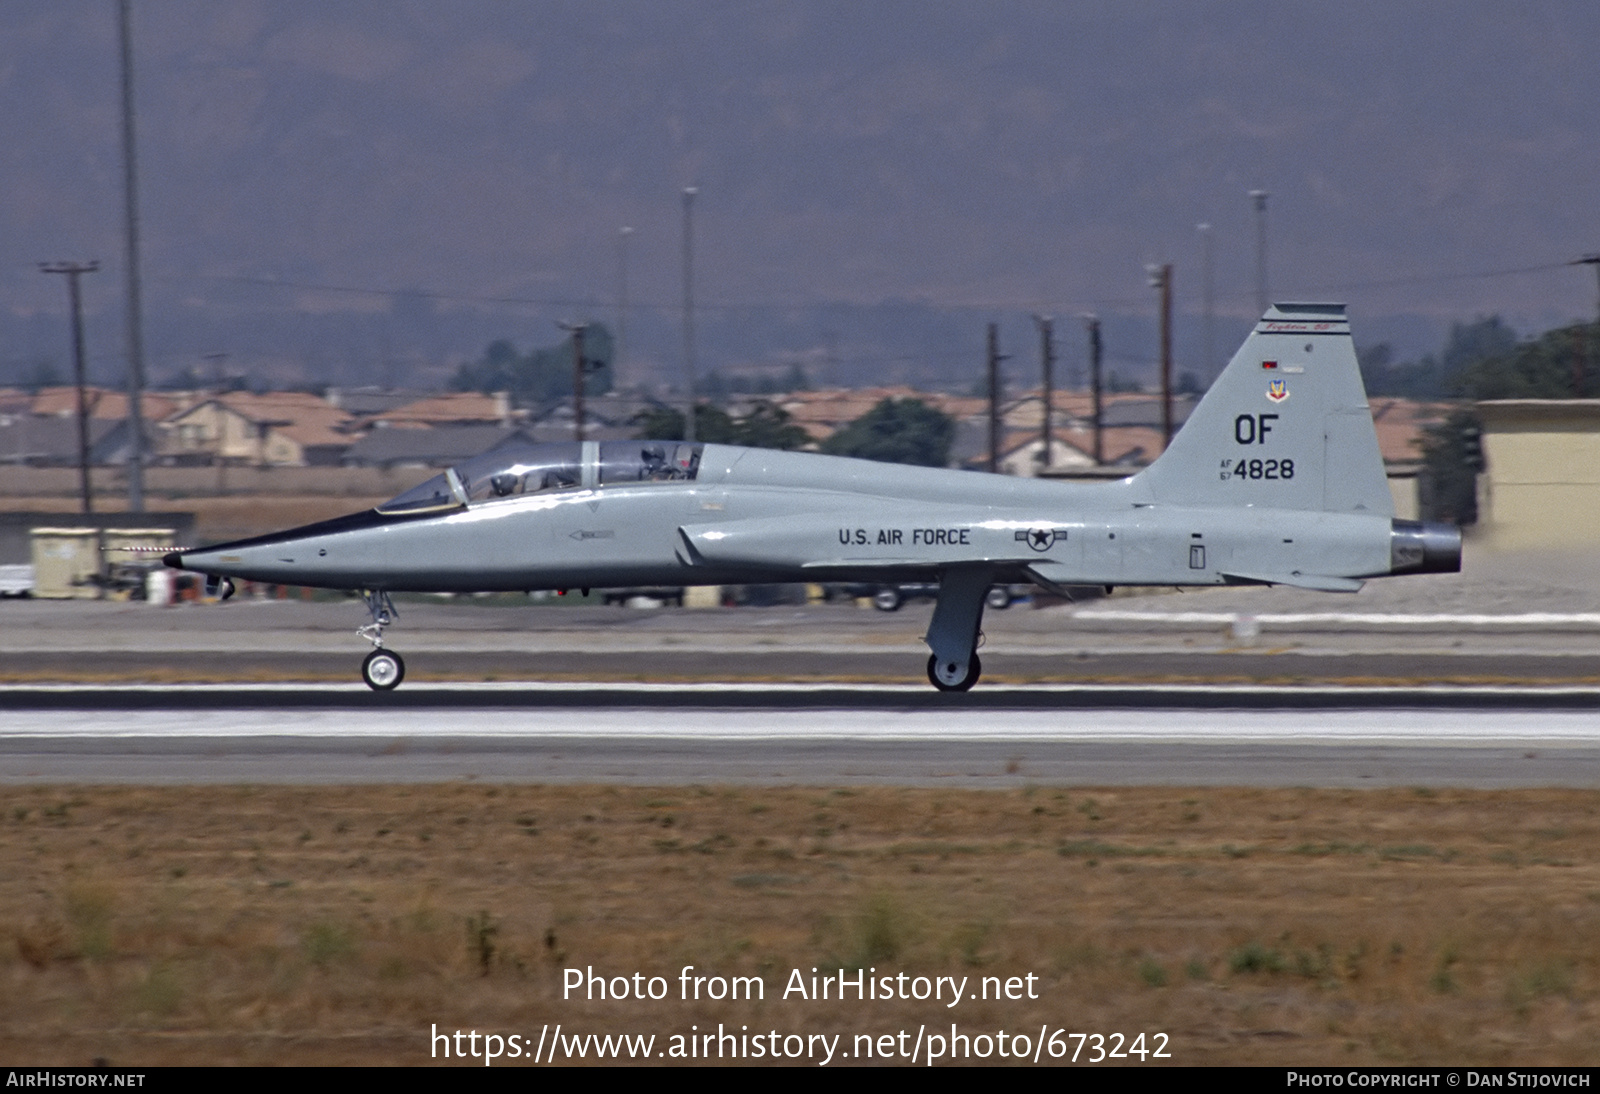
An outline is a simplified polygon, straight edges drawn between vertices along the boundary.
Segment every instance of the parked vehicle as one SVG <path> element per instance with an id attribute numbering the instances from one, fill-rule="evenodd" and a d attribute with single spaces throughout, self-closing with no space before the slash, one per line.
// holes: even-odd
<path id="1" fill-rule="evenodd" d="M 908 601 L 919 599 L 937 599 L 939 588 L 937 583 L 919 583 L 871 584 L 864 583 L 848 584 L 835 587 L 839 593 L 850 598 L 870 598 L 876 609 L 887 612 L 896 611 Z M 1030 595 L 1031 587 L 1026 585 L 995 584 L 986 595 L 986 605 L 993 609 L 1006 609 L 1013 603 Z"/>
<path id="2" fill-rule="evenodd" d="M 27 597 L 32 595 L 35 581 L 34 568 L 31 564 L 8 564 L 0 566 L 0 597 Z"/>
<path id="3" fill-rule="evenodd" d="M 680 607 L 683 607 L 685 591 L 683 586 L 635 587 L 613 588 L 600 590 L 605 605 L 622 605 L 637 597 L 641 597 Z"/>

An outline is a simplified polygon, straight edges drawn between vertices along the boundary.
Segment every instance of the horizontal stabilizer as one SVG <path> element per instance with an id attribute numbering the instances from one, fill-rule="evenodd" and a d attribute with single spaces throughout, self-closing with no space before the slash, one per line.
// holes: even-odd
<path id="1" fill-rule="evenodd" d="M 1221 575 L 1231 584 L 1250 584 L 1283 585 L 1328 592 L 1357 593 L 1364 585 L 1363 581 L 1352 578 L 1291 572 L 1286 574 L 1238 573 L 1225 573 Z"/>
<path id="2" fill-rule="evenodd" d="M 1072 579 L 1075 575 L 1073 568 L 1059 562 L 1035 562 L 1027 567 L 1027 575 L 1035 583 L 1051 592 L 1065 596 L 1069 585 L 1083 583 Z"/>

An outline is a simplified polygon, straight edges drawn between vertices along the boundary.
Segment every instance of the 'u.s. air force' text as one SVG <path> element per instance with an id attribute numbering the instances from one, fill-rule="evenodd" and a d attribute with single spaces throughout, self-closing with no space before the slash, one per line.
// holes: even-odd
<path id="1" fill-rule="evenodd" d="M 873 529 L 859 528 L 842 528 L 837 531 L 841 545 L 863 546 L 868 545 L 887 546 L 922 545 L 926 546 L 947 545 L 970 545 L 970 528 L 918 528 L 910 529 L 888 528 Z"/>

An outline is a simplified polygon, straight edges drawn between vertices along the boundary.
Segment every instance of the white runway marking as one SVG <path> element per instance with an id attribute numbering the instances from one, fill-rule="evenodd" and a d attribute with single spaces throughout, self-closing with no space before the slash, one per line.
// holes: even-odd
<path id="1" fill-rule="evenodd" d="M 1192 611 L 1172 612 L 1105 609 L 1081 609 L 1073 613 L 1073 619 L 1082 621 L 1228 625 L 1244 619 L 1252 619 L 1259 624 L 1285 626 L 1310 624 L 1389 627 L 1457 627 L 1540 628 L 1552 626 L 1579 626 L 1600 627 L 1600 613 L 1523 612 L 1517 613 L 1277 612 L 1214 612 Z"/>
<path id="2" fill-rule="evenodd" d="M 1600 710 L 1384 709 L 1384 701 L 1424 690 L 1455 695 L 1600 695 L 1594 688 L 1359 689 L 1373 709 L 1015 709 L 968 707 L 774 709 L 770 707 L 629 706 L 629 695 L 814 692 L 926 695 L 926 688 L 817 685 L 568 685 L 538 685 L 539 692 L 605 693 L 617 702 L 596 707 L 347 708 L 277 707 L 218 709 L 184 707 L 167 710 L 0 710 L 0 739 L 358 739 L 451 738 L 531 741 L 564 738 L 617 741 L 959 742 L 1136 742 L 1422 745 L 1600 745 Z M 1203 693 L 1214 697 L 1329 693 L 1347 696 L 1358 689 L 1227 687 L 1173 689 L 1064 686 L 1014 691 Z M 362 689 L 344 685 L 186 688 L 152 685 L 118 691 L 235 694 L 241 691 L 348 694 Z M 430 685 L 429 693 L 527 693 L 530 685 Z M 64 686 L 22 690 L 96 694 L 101 688 Z"/>
<path id="3" fill-rule="evenodd" d="M 1514 697 L 1589 696 L 1600 705 L 1600 686 L 1586 684 L 1521 686 L 1515 685 L 1340 685 L 1085 683 L 981 683 L 982 693 L 1077 694 L 1113 693 L 1118 694 L 1238 696 L 1359 696 L 1380 705 L 1387 699 L 1423 695 Z M 926 683 L 776 682 L 509 682 L 433 682 L 404 686 L 401 695 L 425 690 L 429 693 L 583 694 L 636 695 L 726 694 L 813 694 L 836 693 L 932 695 Z M 114 684 L 82 683 L 0 684 L 0 702 L 12 694 L 104 695 L 108 693 L 223 695 L 278 693 L 342 695 L 368 695 L 370 690 L 360 683 L 251 682 L 247 683 Z"/>

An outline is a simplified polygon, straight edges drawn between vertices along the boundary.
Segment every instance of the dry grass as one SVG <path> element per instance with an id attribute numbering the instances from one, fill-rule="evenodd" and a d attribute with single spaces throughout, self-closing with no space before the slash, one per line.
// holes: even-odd
<path id="1" fill-rule="evenodd" d="M 1579 791 L 1037 790 L 1013 791 L 454 786 L 392 788 L 19 788 L 0 791 L 0 909 L 10 934 L 0 955 L 0 1055 L 19 1063 L 425 1063 L 428 1026 L 527 1033 L 548 1020 L 572 1031 L 673 1033 L 720 1022 L 793 1032 L 874 1033 L 959 1021 L 964 1030 L 1166 1031 L 1176 1063 L 1594 1063 L 1600 1056 L 1600 794 Z M 810 1003 L 779 1000 L 789 970 L 843 966 L 930 975 L 1040 976 L 1038 1001 L 965 1002 L 952 1012 L 929 1003 Z M 766 1003 L 562 1002 L 563 967 L 673 977 L 686 963 L 708 973 L 765 976 Z"/>

